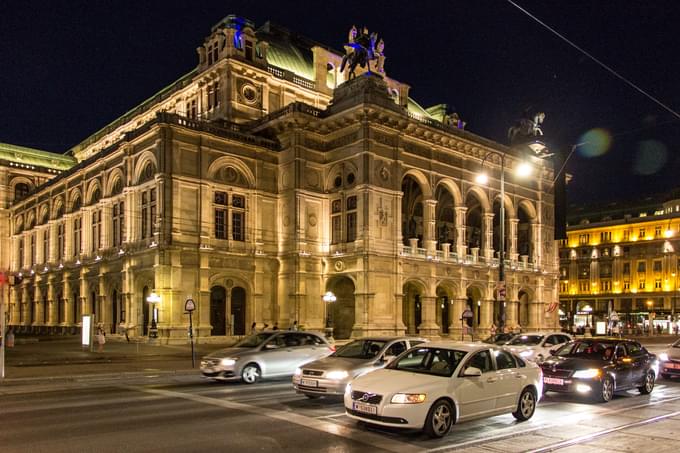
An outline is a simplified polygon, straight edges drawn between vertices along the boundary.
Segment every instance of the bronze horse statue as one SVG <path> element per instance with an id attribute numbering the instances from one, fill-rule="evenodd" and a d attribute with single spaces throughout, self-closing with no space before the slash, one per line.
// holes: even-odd
<path id="1" fill-rule="evenodd" d="M 356 27 L 353 26 L 349 33 L 349 42 L 345 45 L 346 53 L 342 60 L 340 68 L 340 72 L 344 72 L 346 65 L 349 65 L 349 70 L 348 79 L 350 80 L 356 76 L 355 70 L 357 66 L 365 68 L 369 65 L 370 61 L 379 59 L 385 44 L 381 40 L 377 43 L 377 33 L 368 34 L 368 30 L 364 28 L 361 34 L 357 33 Z M 382 71 L 382 63 L 378 62 L 378 71 Z"/>

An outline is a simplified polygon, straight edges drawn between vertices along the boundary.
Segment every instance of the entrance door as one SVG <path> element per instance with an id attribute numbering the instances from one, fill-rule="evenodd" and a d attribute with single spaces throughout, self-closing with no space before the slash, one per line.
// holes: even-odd
<path id="1" fill-rule="evenodd" d="M 211 289 L 210 306 L 210 320 L 212 328 L 211 335 L 216 336 L 222 336 L 226 335 L 226 289 L 220 286 L 216 286 Z"/>
<path id="2" fill-rule="evenodd" d="M 231 312 L 233 323 L 234 335 L 245 335 L 246 331 L 246 293 L 244 288 L 240 287 L 233 287 L 231 294 Z"/>
<path id="3" fill-rule="evenodd" d="M 440 302 L 441 316 L 441 327 L 442 333 L 447 334 L 449 333 L 449 301 L 448 296 L 444 295 L 439 298 Z"/>

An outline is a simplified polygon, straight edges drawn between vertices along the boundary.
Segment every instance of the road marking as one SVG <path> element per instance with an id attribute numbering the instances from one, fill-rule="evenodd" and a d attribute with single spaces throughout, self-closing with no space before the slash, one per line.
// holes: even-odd
<path id="1" fill-rule="evenodd" d="M 504 432 L 493 435 L 484 435 L 484 437 L 479 439 L 472 439 L 468 441 L 453 443 L 426 450 L 429 452 L 433 452 L 458 449 L 475 445 L 483 444 L 514 437 L 557 426 L 573 424 L 598 416 L 609 415 L 664 403 L 679 400 L 680 396 L 677 396 L 628 407 L 612 409 L 603 409 L 598 411 L 575 414 L 571 416 L 561 417 L 558 421 L 545 423 L 528 429 L 511 432 Z M 509 431 L 517 425 L 501 429 L 503 431 Z"/>
<path id="2" fill-rule="evenodd" d="M 534 450 L 531 450 L 527 453 L 537 453 L 548 452 L 570 446 L 583 443 L 608 434 L 630 428 L 650 424 L 668 418 L 675 416 L 680 415 L 680 411 L 670 413 L 658 416 L 639 421 L 626 424 L 604 430 L 564 441 L 551 444 Z"/>
<path id="3" fill-rule="evenodd" d="M 342 412 L 342 413 L 327 415 L 314 417 L 317 419 L 329 419 L 334 418 L 345 417 L 347 416 L 345 412 Z"/>
<path id="4" fill-rule="evenodd" d="M 382 436 L 326 421 L 286 411 L 271 410 L 263 411 L 261 407 L 207 397 L 201 395 L 189 394 L 167 390 L 148 388 L 141 388 L 121 384 L 121 388 L 158 395 L 162 395 L 171 398 L 179 398 L 188 400 L 198 403 L 207 404 L 233 410 L 238 410 L 295 424 L 359 442 L 396 453 L 403 453 L 419 452 L 423 449 L 409 443 L 395 441 Z"/>

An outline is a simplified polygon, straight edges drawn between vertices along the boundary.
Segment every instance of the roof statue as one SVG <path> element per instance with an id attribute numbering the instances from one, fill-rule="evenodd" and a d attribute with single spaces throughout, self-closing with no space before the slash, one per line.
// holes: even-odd
<path id="1" fill-rule="evenodd" d="M 357 28 L 353 25 L 349 32 L 348 41 L 344 46 L 346 53 L 342 60 L 340 71 L 344 71 L 346 65 L 349 65 L 349 74 L 348 79 L 353 79 L 356 75 L 355 71 L 357 66 L 364 68 L 368 67 L 368 71 L 373 71 L 381 75 L 384 75 L 384 62 L 386 57 L 384 55 L 384 41 L 378 38 L 378 34 L 374 32 L 370 34 L 365 26 L 359 34 Z"/>
<path id="2" fill-rule="evenodd" d="M 541 126 L 545 118 L 545 113 L 541 111 L 535 111 L 531 108 L 527 108 L 524 112 L 522 116 L 508 131 L 508 138 L 511 144 L 529 141 L 535 137 L 539 136 L 543 136 Z"/>

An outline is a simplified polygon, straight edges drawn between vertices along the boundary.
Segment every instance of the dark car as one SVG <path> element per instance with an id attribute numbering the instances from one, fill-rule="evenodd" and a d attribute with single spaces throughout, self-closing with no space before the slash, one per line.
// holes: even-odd
<path id="1" fill-rule="evenodd" d="M 636 341 L 614 338 L 589 338 L 570 342 L 558 349 L 551 351 L 551 357 L 540 364 L 543 374 L 543 392 L 550 391 L 569 393 L 576 393 L 589 396 L 595 401 L 606 402 L 610 400 L 615 392 L 637 388 L 641 394 L 648 394 L 653 390 L 658 366 L 656 355 L 650 353 Z"/>
<path id="2" fill-rule="evenodd" d="M 680 376 L 680 338 L 673 343 L 663 352 L 659 354 L 660 366 L 660 374 L 662 378 L 667 379 Z"/>

